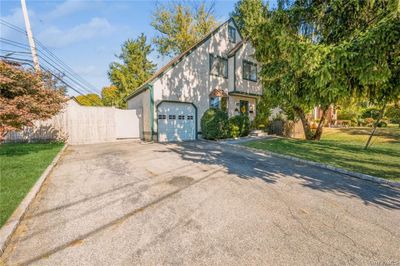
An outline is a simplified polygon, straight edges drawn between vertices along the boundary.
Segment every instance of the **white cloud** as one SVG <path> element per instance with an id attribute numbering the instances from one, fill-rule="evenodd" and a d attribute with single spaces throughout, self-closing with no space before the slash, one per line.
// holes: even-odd
<path id="1" fill-rule="evenodd" d="M 91 19 L 88 23 L 84 23 L 69 29 L 61 29 L 57 27 L 53 26 L 49 27 L 43 31 L 38 35 L 39 39 L 45 44 L 52 47 L 62 47 L 78 42 L 95 38 L 95 37 L 104 36 L 112 32 L 113 28 L 107 19 L 103 18 L 98 18 L 96 17 Z"/>
<path id="2" fill-rule="evenodd" d="M 77 11 L 83 10 L 90 7 L 92 5 L 92 1 L 83 1 L 71 0 L 67 0 L 55 7 L 55 9 L 48 14 L 48 18 L 51 19 L 59 18 L 68 15 Z"/>

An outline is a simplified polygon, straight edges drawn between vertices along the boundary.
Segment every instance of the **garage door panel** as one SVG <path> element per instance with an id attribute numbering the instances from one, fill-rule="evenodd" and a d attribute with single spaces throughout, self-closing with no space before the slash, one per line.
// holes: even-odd
<path id="1" fill-rule="evenodd" d="M 195 140 L 195 130 L 196 126 L 195 115 L 196 113 L 195 108 L 192 104 L 184 103 L 168 102 L 164 102 L 159 105 L 157 109 L 158 121 L 158 134 L 160 142 L 176 141 Z"/>

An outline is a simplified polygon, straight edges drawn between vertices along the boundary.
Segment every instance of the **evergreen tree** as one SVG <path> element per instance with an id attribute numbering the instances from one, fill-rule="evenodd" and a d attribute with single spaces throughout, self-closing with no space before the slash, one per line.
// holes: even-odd
<path id="1" fill-rule="evenodd" d="M 266 8 L 263 4 L 263 0 L 240 0 L 235 4 L 235 8 L 231 15 L 231 16 L 235 21 L 243 37 L 247 39 L 251 37 L 254 33 L 257 27 L 265 21 L 265 16 Z"/>
<path id="2" fill-rule="evenodd" d="M 368 98 L 371 103 L 382 106 L 381 116 L 382 118 L 386 104 L 399 98 L 399 77 L 400 43 L 399 0 L 377 1 L 339 0 L 319 1 L 306 0 L 288 1 L 280 0 L 277 9 L 268 11 L 265 21 L 258 26 L 251 40 L 256 49 L 256 57 L 262 65 L 260 76 L 265 88 L 265 93 L 278 105 L 289 112 L 294 112 L 302 121 L 306 138 L 312 140 L 319 140 L 321 136 L 323 123 L 328 107 L 346 98 L 355 97 L 362 99 Z M 316 130 L 311 129 L 306 116 L 307 112 L 315 106 L 320 106 L 324 113 Z"/>
<path id="3" fill-rule="evenodd" d="M 137 39 L 133 40 L 129 39 L 122 44 L 121 54 L 117 56 L 119 60 L 110 64 L 110 69 L 108 73 L 111 84 L 117 87 L 116 94 L 117 94 L 116 105 L 122 108 L 126 107 L 125 97 L 133 92 L 148 79 L 149 79 L 154 72 L 156 66 L 152 61 L 148 59 L 149 54 L 152 52 L 151 45 L 147 44 L 147 37 L 142 33 Z"/>

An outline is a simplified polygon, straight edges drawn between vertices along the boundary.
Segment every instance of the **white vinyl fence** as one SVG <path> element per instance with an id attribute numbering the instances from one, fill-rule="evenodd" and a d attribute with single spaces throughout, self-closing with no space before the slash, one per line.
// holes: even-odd
<path id="1" fill-rule="evenodd" d="M 71 144 L 81 144 L 107 142 L 123 138 L 139 138 L 140 134 L 139 129 L 142 122 L 141 115 L 141 110 L 123 110 L 112 107 L 88 107 L 79 105 L 75 100 L 71 99 L 67 104 L 63 111 L 47 121 L 36 121 L 33 127 L 27 127 L 23 130 L 18 132 L 11 132 L 7 134 L 5 142 L 31 141 L 50 140 L 64 140 Z"/>

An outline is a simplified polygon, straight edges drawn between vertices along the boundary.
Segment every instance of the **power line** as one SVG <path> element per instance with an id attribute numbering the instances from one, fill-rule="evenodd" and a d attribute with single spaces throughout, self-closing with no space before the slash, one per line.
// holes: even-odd
<path id="1" fill-rule="evenodd" d="M 68 65 L 64 62 L 57 56 L 53 53 L 42 43 L 38 40 L 39 39 L 34 38 L 37 44 L 42 48 L 37 50 L 44 56 L 55 64 L 56 64 L 61 68 L 67 73 L 72 76 L 83 85 L 89 89 L 91 93 L 93 93 L 97 94 L 97 91 L 95 87 L 84 79 L 79 75 Z M 19 27 L 0 18 L 0 24 L 1 24 L 14 30 L 25 35 L 28 33 L 23 29 Z M 30 48 L 27 45 L 15 42 L 15 44 L 26 46 L 26 48 Z M 43 49 L 44 51 L 40 50 Z"/>
<path id="2" fill-rule="evenodd" d="M 45 71 L 58 80 L 62 83 L 67 87 L 71 89 L 80 95 L 84 97 L 91 102 L 96 105 L 98 104 L 88 97 L 78 89 L 77 89 L 67 82 L 59 77 L 55 74 L 49 69 L 45 67 L 42 67 Z M 13 63 L 24 64 L 31 66 L 30 67 L 34 68 L 33 62 L 32 60 L 17 58 L 13 57 L 9 57 L 1 56 L 0 54 L 0 58 L 3 58 L 5 62 L 9 62 Z"/>
<path id="3" fill-rule="evenodd" d="M 67 78 L 72 82 L 79 87 L 86 93 L 93 93 L 77 82 L 73 79 L 72 79 L 68 76 L 64 76 Z M 46 59 L 39 55 L 40 58 L 51 67 L 57 71 L 61 74 L 65 74 L 61 70 L 53 65 L 48 61 Z M 11 50 L 8 50 L 0 49 L 6 51 L 12 54 L 16 53 L 17 54 L 23 54 L 25 55 L 30 54 L 29 52 L 25 51 L 24 52 Z M 9 58 L 10 58 L 10 56 L 4 56 L 2 57 Z M 25 58 L 24 59 L 25 61 Z"/>
<path id="4" fill-rule="evenodd" d="M 39 55 L 40 58 L 52 68 L 59 72 L 59 73 L 64 75 L 65 77 L 78 86 L 82 88 L 82 90 L 86 92 L 87 93 L 92 93 L 96 94 L 98 93 L 89 90 L 84 86 L 78 82 L 74 79 L 69 76 L 65 75 L 64 71 L 55 66 L 45 58 L 43 56 Z M 0 38 L 0 42 L 4 42 L 10 44 L 8 45 L 15 46 L 20 48 L 24 48 L 25 47 L 20 45 L 22 44 L 17 42 L 6 40 L 8 39 Z M 12 50 L 5 50 L 8 52 L 14 54 L 12 53 L 25 54 L 30 54 L 27 50 L 23 51 L 24 52 Z M 1 49 L 4 50 L 6 49 Z"/>

